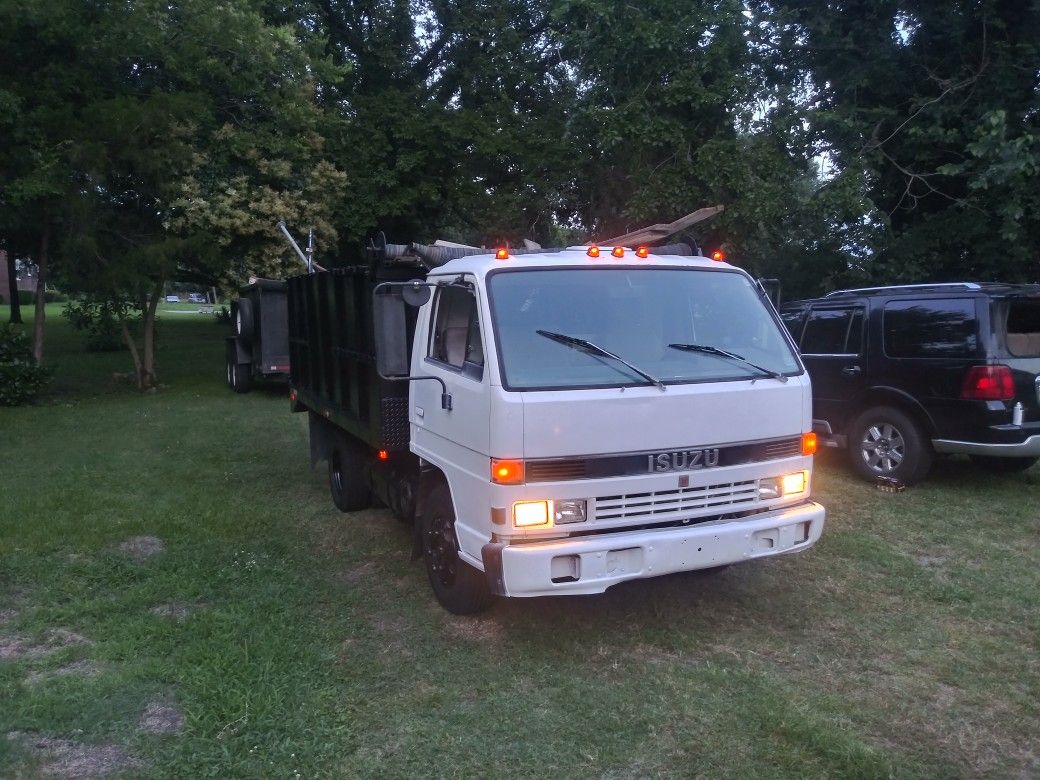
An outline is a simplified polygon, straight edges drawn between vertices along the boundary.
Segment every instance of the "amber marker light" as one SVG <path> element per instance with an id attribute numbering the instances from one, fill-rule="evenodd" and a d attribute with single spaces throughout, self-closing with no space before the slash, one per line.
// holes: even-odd
<path id="1" fill-rule="evenodd" d="M 612 249 L 611 255 L 616 258 L 620 258 L 624 256 L 625 252 L 624 247 L 617 246 Z"/>
<path id="2" fill-rule="evenodd" d="M 711 256 L 712 260 L 721 262 L 725 261 L 726 257 L 725 253 L 721 250 L 716 249 Z"/>
<path id="3" fill-rule="evenodd" d="M 817 452 L 818 444 L 817 434 L 814 432 L 802 433 L 801 444 L 801 449 L 802 455 L 813 455 Z"/>
<path id="4" fill-rule="evenodd" d="M 389 459 L 389 452 L 385 450 L 378 450 L 378 458 L 385 461 Z"/>
<path id="5" fill-rule="evenodd" d="M 600 248 L 597 246 L 590 246 L 587 250 L 587 256 L 591 258 L 598 258 L 600 255 Z"/>
<path id="6" fill-rule="evenodd" d="M 496 250 L 495 256 L 496 260 L 504 260 L 509 259 L 509 254 L 508 249 L 503 247 Z"/>
<path id="7" fill-rule="evenodd" d="M 636 256 L 643 259 L 647 258 L 649 254 L 649 248 L 646 246 L 639 246 L 636 250 Z"/>
<path id="8" fill-rule="evenodd" d="M 524 481 L 524 465 L 523 460 L 491 459 L 491 482 L 498 484 L 522 484 Z"/>

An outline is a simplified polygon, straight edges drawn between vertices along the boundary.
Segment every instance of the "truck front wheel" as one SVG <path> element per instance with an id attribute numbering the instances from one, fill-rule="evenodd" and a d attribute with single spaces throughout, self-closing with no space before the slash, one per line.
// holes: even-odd
<path id="1" fill-rule="evenodd" d="M 350 512 L 368 508 L 371 503 L 371 493 L 365 478 L 363 458 L 360 448 L 347 442 L 339 441 L 333 445 L 328 457 L 329 480 L 331 496 L 336 507 L 343 512 Z"/>
<path id="2" fill-rule="evenodd" d="M 492 598 L 485 575 L 460 558 L 455 529 L 455 514 L 449 488 L 441 483 L 433 488 L 427 500 L 422 520 L 422 550 L 429 580 L 435 595 L 440 604 L 451 613 L 461 615 L 478 613 L 490 605 Z"/>

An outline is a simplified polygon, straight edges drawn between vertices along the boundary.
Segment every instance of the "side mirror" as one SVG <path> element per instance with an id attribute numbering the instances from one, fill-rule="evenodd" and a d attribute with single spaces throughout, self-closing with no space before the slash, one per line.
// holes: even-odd
<path id="1" fill-rule="evenodd" d="M 779 307 L 781 300 L 781 294 L 782 290 L 780 280 L 775 278 L 759 278 L 757 281 L 759 287 L 769 300 L 773 303 L 774 307 Z"/>
<path id="2" fill-rule="evenodd" d="M 422 280 L 414 279 L 402 285 L 401 294 L 404 302 L 413 307 L 418 308 L 426 304 L 431 299 L 432 293 L 430 285 Z"/>
<path id="3" fill-rule="evenodd" d="M 409 358 L 406 331 L 405 300 L 397 294 L 385 292 L 374 296 L 374 306 L 375 352 L 377 372 L 384 377 L 407 377 L 409 373 Z"/>

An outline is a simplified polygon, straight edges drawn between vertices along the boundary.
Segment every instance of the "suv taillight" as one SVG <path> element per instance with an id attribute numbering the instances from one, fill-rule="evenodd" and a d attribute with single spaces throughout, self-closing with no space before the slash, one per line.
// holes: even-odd
<path id="1" fill-rule="evenodd" d="M 1015 396 L 1015 391 L 1012 373 L 1009 367 L 1002 365 L 972 366 L 966 374 L 962 390 L 962 398 L 972 400 L 994 400 L 1001 401 L 1012 400 Z"/>

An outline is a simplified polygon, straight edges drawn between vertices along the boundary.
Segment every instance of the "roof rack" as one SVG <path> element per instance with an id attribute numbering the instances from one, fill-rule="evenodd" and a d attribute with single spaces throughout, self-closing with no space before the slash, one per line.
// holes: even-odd
<path id="1" fill-rule="evenodd" d="M 980 290 L 982 285 L 972 282 L 958 282 L 952 283 L 913 284 L 909 285 L 894 285 L 838 290 L 827 293 L 822 297 L 829 297 L 847 294 L 880 292 L 890 290 L 921 291 L 949 289 Z"/>

